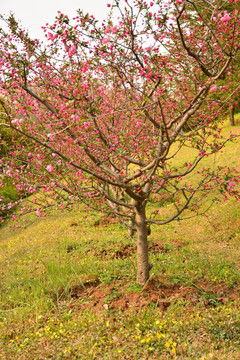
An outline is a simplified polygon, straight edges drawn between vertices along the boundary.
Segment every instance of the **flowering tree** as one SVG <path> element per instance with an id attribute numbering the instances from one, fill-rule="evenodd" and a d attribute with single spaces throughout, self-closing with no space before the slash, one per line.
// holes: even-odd
<path id="1" fill-rule="evenodd" d="M 13 178 L 20 195 L 33 194 L 28 201 L 21 202 L 21 213 L 35 210 L 38 216 L 44 216 L 49 208 L 57 203 L 60 208 L 70 203 L 81 202 L 104 211 L 110 211 L 119 217 L 131 233 L 137 232 L 137 282 L 142 285 L 149 279 L 148 238 L 151 224 L 162 225 L 181 218 L 185 212 L 187 217 L 207 211 L 202 204 L 202 198 L 209 191 L 219 186 L 226 199 L 230 195 L 239 196 L 234 187 L 238 174 L 230 175 L 229 170 L 217 167 L 201 169 L 201 161 L 220 150 L 225 144 L 220 138 L 218 125 L 224 114 L 224 102 L 228 101 L 225 89 L 232 62 L 236 60 L 239 41 L 239 14 L 237 8 L 238 0 L 232 1 L 231 11 L 222 11 L 225 0 L 177 0 L 145 2 L 138 0 L 132 6 L 127 0 L 122 7 L 117 0 L 112 7 L 118 12 L 118 21 L 111 17 L 100 26 L 93 16 L 78 11 L 76 18 L 71 22 L 67 16 L 59 12 L 54 24 L 44 28 L 49 45 L 44 46 L 37 40 L 32 40 L 12 16 L 4 20 L 9 30 L 1 30 L 0 59 L 0 74 L 1 102 L 5 115 L 3 126 L 8 126 L 16 134 L 21 134 L 26 142 L 15 141 L 8 155 L 1 159 L 2 172 Z M 167 213 L 154 209 L 149 204 L 160 201 L 170 203 Z M 186 148 L 190 149 L 188 161 L 181 161 L 181 154 Z M 189 177 L 192 172 L 200 173 L 193 183 Z"/>

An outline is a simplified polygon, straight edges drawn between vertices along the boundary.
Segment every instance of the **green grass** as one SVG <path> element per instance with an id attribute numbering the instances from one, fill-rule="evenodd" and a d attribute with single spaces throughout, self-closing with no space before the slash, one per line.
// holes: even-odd
<path id="1" fill-rule="evenodd" d="M 135 283 L 136 265 L 135 242 L 128 238 L 125 230 L 120 223 L 101 222 L 101 216 L 91 211 L 85 219 L 82 207 L 69 213 L 53 212 L 45 221 L 35 220 L 29 215 L 24 229 L 0 228 L 0 359 L 135 359 L 240 359 L 240 303 L 239 299 L 240 283 L 240 214 L 238 202 L 231 200 L 213 205 L 207 217 L 197 217 L 180 223 L 174 222 L 162 227 L 153 227 L 149 240 L 151 249 L 150 261 L 153 266 L 149 283 L 142 289 Z M 223 153 L 219 155 L 219 161 L 240 168 L 239 144 L 228 143 Z M 226 125 L 223 131 L 227 135 L 230 130 Z"/>

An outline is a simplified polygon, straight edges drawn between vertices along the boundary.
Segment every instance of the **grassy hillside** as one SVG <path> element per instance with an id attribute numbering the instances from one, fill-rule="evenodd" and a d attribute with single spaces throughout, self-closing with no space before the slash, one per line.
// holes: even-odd
<path id="1" fill-rule="evenodd" d="M 91 212 L 86 219 L 83 207 L 69 213 L 53 212 L 47 220 L 28 218 L 24 229 L 12 230 L 5 227 L 0 230 L 0 359 L 139 359 L 240 359 L 240 209 L 237 200 L 231 200 L 213 205 L 206 217 L 193 218 L 180 223 L 174 222 L 162 227 L 153 227 L 149 241 L 150 261 L 153 266 L 150 280 L 143 289 L 135 284 L 136 265 L 135 242 L 126 237 L 126 231 L 116 219 L 107 219 L 97 213 Z M 240 144 L 228 143 L 223 153 L 219 154 L 217 160 L 223 164 L 228 164 L 240 169 Z M 230 128 L 225 125 L 223 133 L 227 136 L 231 131 L 240 134 L 240 127 Z"/>

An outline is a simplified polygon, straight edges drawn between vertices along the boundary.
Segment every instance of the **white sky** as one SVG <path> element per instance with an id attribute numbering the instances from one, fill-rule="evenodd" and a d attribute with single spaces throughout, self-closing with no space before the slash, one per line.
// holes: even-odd
<path id="1" fill-rule="evenodd" d="M 75 16 L 77 9 L 81 9 L 85 12 L 88 12 L 93 15 L 98 19 L 102 21 L 106 16 L 109 11 L 106 4 L 113 2 L 110 0 L 0 0 L 0 14 L 9 14 L 11 10 L 14 13 L 17 20 L 21 20 L 22 26 L 29 31 L 30 36 L 36 38 L 44 39 L 43 30 L 40 28 L 47 23 L 52 24 L 56 15 L 58 10 L 60 10 L 71 18 Z"/>

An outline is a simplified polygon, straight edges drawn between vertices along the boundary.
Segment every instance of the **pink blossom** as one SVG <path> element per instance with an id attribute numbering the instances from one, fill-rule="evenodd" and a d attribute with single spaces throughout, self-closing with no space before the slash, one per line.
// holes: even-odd
<path id="1" fill-rule="evenodd" d="M 37 216 L 41 216 L 41 210 L 38 208 L 36 211 Z"/>
<path id="2" fill-rule="evenodd" d="M 53 139 L 53 135 L 51 133 L 47 135 L 48 138 L 52 140 Z"/>
<path id="3" fill-rule="evenodd" d="M 85 129 L 88 129 L 90 127 L 90 123 L 86 122 L 84 122 L 83 125 Z"/>
<path id="4" fill-rule="evenodd" d="M 231 18 L 227 12 L 226 10 L 224 13 L 224 15 L 221 19 L 222 22 L 227 22 L 231 20 Z"/>
<path id="5" fill-rule="evenodd" d="M 103 44 L 107 44 L 110 40 L 107 38 L 103 38 L 102 42 Z"/>
<path id="6" fill-rule="evenodd" d="M 15 204 L 9 203 L 8 204 L 7 209 L 11 209 L 14 205 Z"/>
<path id="7" fill-rule="evenodd" d="M 71 117 L 73 120 L 74 121 L 78 120 L 79 118 L 80 117 L 76 115 L 72 115 Z"/>
<path id="8" fill-rule="evenodd" d="M 75 45 L 71 47 L 68 51 L 69 58 L 70 57 L 72 57 L 76 52 L 76 46 Z"/>
<path id="9" fill-rule="evenodd" d="M 118 28 L 116 27 L 118 26 L 113 26 L 111 29 L 111 30 L 113 34 L 116 33 Z"/>
<path id="10" fill-rule="evenodd" d="M 52 41 L 56 39 L 58 36 L 58 34 L 53 35 L 52 33 L 48 32 L 48 39 Z"/>
<path id="11" fill-rule="evenodd" d="M 16 118 L 12 120 L 12 124 L 20 124 L 24 122 L 24 121 L 25 120 Z"/>
<path id="12" fill-rule="evenodd" d="M 48 39 L 52 40 L 53 38 L 53 34 L 49 32 L 48 31 L 47 37 L 48 35 Z"/>
<path id="13" fill-rule="evenodd" d="M 215 92 L 217 90 L 217 86 L 215 84 L 211 86 L 210 90 L 211 92 Z"/>
<path id="14" fill-rule="evenodd" d="M 48 172 L 53 172 L 54 170 L 53 166 L 51 165 L 53 164 L 51 164 L 47 166 L 46 169 Z"/>

